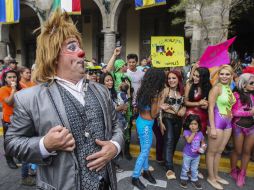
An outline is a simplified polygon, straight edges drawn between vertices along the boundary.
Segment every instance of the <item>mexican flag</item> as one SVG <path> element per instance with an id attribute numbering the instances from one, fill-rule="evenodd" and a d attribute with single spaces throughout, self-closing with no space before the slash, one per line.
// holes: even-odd
<path id="1" fill-rule="evenodd" d="M 80 0 L 54 0 L 52 5 L 52 9 L 53 11 L 57 9 L 59 7 L 61 7 L 62 10 L 64 10 L 70 14 L 81 14 L 81 5 Z"/>

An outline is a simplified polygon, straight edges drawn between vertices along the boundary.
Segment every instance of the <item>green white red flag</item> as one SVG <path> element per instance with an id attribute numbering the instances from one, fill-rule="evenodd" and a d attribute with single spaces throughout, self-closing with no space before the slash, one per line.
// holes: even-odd
<path id="1" fill-rule="evenodd" d="M 58 8 L 60 8 L 70 14 L 81 14 L 81 4 L 80 0 L 54 0 L 52 5 L 52 9 L 53 11 L 57 9 Z"/>

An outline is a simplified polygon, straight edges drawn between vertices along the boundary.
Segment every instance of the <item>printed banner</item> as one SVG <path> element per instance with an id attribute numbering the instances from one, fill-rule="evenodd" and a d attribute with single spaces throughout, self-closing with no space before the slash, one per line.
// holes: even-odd
<path id="1" fill-rule="evenodd" d="M 147 8 L 155 6 L 164 5 L 166 4 L 166 0 L 135 0 L 135 2 L 136 10 L 143 9 L 143 8 Z"/>
<path id="2" fill-rule="evenodd" d="M 230 62 L 230 58 L 228 53 L 228 49 L 233 42 L 235 41 L 236 37 L 234 37 L 222 43 L 216 45 L 210 46 L 207 47 L 205 51 L 201 57 L 199 61 L 200 61 L 199 66 L 209 68 L 222 65 L 225 64 L 229 64 Z"/>
<path id="3" fill-rule="evenodd" d="M 81 5 L 80 0 L 54 0 L 53 2 L 52 9 L 53 11 L 59 7 L 61 7 L 61 9 L 69 13 L 70 14 L 81 14 Z"/>
<path id="4" fill-rule="evenodd" d="M 20 16 L 20 1 L 18 0 L 0 0 L 0 23 L 3 24 L 8 24 L 15 23 L 19 22 Z"/>
<path id="5" fill-rule="evenodd" d="M 160 68 L 170 67 L 183 66 L 185 65 L 184 41 L 184 37 L 170 36 L 160 36 L 156 37 L 152 36 L 151 39 L 151 51 L 152 63 L 153 67 Z"/>

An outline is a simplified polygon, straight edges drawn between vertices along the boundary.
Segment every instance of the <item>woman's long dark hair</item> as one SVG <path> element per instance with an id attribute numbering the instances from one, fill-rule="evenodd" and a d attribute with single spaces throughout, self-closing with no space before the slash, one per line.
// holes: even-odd
<path id="1" fill-rule="evenodd" d="M 139 109 L 143 111 L 146 106 L 151 106 L 152 102 L 152 99 L 158 97 L 159 93 L 164 89 L 165 81 L 165 75 L 164 71 L 160 69 L 150 68 L 145 74 L 141 83 L 141 85 L 137 93 L 137 104 Z"/>
<path id="2" fill-rule="evenodd" d="M 187 116 L 183 125 L 185 131 L 186 130 L 190 130 L 190 127 L 189 127 L 192 121 L 197 121 L 198 125 L 198 128 L 200 132 L 202 128 L 201 121 L 201 120 L 199 116 L 194 114 L 191 114 Z"/>
<path id="3" fill-rule="evenodd" d="M 99 79 L 99 83 L 105 85 L 105 81 L 104 83 L 106 77 L 109 76 L 111 77 L 113 81 L 113 85 L 111 89 L 107 89 L 110 91 L 112 100 L 116 100 L 117 98 L 117 93 L 114 86 L 114 78 L 113 77 L 110 73 L 106 72 L 108 73 L 103 73 L 101 74 Z"/>
<path id="4" fill-rule="evenodd" d="M 167 77 L 168 79 L 168 75 L 171 73 L 175 74 L 177 76 L 178 80 L 178 84 L 177 89 L 181 96 L 182 95 L 184 94 L 184 89 L 183 82 L 182 78 L 181 73 L 176 70 L 172 70 L 168 72 Z M 169 88 L 168 82 L 169 81 L 166 81 L 166 84 Z"/>
<path id="5" fill-rule="evenodd" d="M 199 83 L 197 84 L 192 83 L 191 86 L 189 93 L 189 99 L 190 101 L 194 101 L 194 96 L 195 90 L 197 90 L 199 86 L 201 89 L 201 96 L 203 100 L 205 98 L 207 100 L 208 100 L 208 96 L 212 86 L 210 82 L 210 74 L 208 69 L 200 67 L 195 70 L 198 71 L 200 80 L 199 79 Z"/>
<path id="6" fill-rule="evenodd" d="M 2 86 L 4 86 L 8 85 L 6 81 L 7 74 L 10 73 L 14 73 L 16 76 L 17 77 L 16 86 L 17 91 L 21 89 L 21 87 L 19 83 L 20 79 L 18 72 L 14 70 L 9 70 L 5 72 L 4 71 L 2 78 Z"/>

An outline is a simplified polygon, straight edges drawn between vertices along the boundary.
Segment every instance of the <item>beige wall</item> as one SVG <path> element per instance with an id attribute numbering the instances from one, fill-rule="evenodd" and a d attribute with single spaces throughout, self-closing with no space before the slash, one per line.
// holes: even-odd
<path id="1" fill-rule="evenodd" d="M 89 23 L 84 23 L 83 21 L 83 27 L 82 32 L 83 30 L 82 34 L 83 44 L 86 56 L 86 59 L 91 60 L 92 58 L 93 43 L 91 42 L 93 42 L 92 25 L 92 21 Z"/>
<path id="2" fill-rule="evenodd" d="M 140 39 L 140 24 L 139 11 L 135 11 L 135 9 L 129 8 L 127 12 L 127 16 L 126 41 L 126 55 L 128 55 L 130 53 L 136 53 L 139 57 L 140 43 L 139 45 Z"/>

